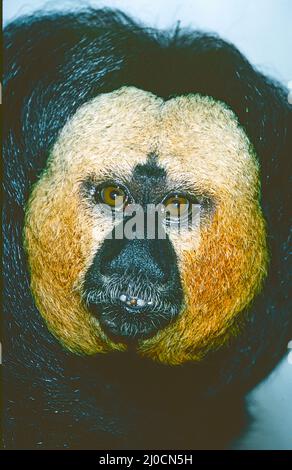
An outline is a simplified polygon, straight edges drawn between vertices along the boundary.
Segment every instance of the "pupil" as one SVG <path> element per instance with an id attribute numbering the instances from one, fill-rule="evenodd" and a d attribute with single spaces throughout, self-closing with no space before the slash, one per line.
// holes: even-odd
<path id="1" fill-rule="evenodd" d="M 112 190 L 110 194 L 111 199 L 115 199 L 119 196 L 123 196 L 122 195 L 118 190 Z"/>

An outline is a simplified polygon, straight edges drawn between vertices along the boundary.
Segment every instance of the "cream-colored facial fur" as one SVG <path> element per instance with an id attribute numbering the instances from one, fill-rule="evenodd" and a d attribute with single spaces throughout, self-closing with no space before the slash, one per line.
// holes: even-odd
<path id="1" fill-rule="evenodd" d="M 125 350 L 126 344 L 115 343 L 107 337 L 81 300 L 81 289 L 84 276 L 107 233 L 113 229 L 112 221 L 99 210 L 98 206 L 93 209 L 82 198 L 80 187 L 87 176 L 93 176 L 100 182 L 108 178 L 131 177 L 135 165 L 146 162 L 149 154 L 155 152 L 158 156 L 158 163 L 166 170 L 168 178 L 175 184 L 188 179 L 199 194 L 207 194 L 214 200 L 215 210 L 211 220 L 202 226 L 199 246 L 194 242 L 192 230 L 180 235 L 169 233 L 178 258 L 185 298 L 185 305 L 177 320 L 151 338 L 139 342 L 136 352 L 167 364 L 177 364 L 191 360 L 199 360 L 210 350 L 220 347 L 230 336 L 237 333 L 243 312 L 258 292 L 266 273 L 267 257 L 265 226 L 259 203 L 259 170 L 252 146 L 233 113 L 224 105 L 208 97 L 191 95 L 174 98 L 166 102 L 150 93 L 131 87 L 125 87 L 114 92 L 102 95 L 82 106 L 64 127 L 52 151 L 45 171 L 33 189 L 26 212 L 25 241 L 31 273 L 31 286 L 37 306 L 52 333 L 71 351 L 84 354 L 104 353 L 112 349 Z"/>

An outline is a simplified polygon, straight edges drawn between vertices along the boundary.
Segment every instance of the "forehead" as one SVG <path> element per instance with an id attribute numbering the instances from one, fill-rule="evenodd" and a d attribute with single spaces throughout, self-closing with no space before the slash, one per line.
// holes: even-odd
<path id="1" fill-rule="evenodd" d="M 229 186 L 239 186 L 243 181 L 242 175 L 246 174 L 245 184 L 254 183 L 257 165 L 249 140 L 243 130 L 239 125 L 233 112 L 222 103 L 211 98 L 198 95 L 179 96 L 166 101 L 148 92 L 131 87 L 124 87 L 116 91 L 101 95 L 82 106 L 64 127 L 54 147 L 52 156 L 55 165 L 76 173 L 102 173 L 107 174 L 120 172 L 124 176 L 130 176 L 137 164 L 146 163 L 149 155 L 155 154 L 160 164 L 172 178 L 185 177 L 209 186 L 210 190 L 225 187 L 227 180 Z"/>

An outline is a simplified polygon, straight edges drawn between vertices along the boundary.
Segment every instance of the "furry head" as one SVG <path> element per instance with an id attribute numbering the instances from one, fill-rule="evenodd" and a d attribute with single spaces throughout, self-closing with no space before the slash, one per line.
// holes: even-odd
<path id="1" fill-rule="evenodd" d="M 206 351 L 219 345 L 236 330 L 239 315 L 248 305 L 258 291 L 266 271 L 266 240 L 264 223 L 259 201 L 259 172 L 254 150 L 232 112 L 212 99 L 197 95 L 174 98 L 166 102 L 148 92 L 126 87 L 108 94 L 104 94 L 81 107 L 63 128 L 50 154 L 48 166 L 34 188 L 27 210 L 25 236 L 31 271 L 32 287 L 39 310 L 45 318 L 51 331 L 71 350 L 92 354 L 113 349 L 125 349 L 126 338 L 119 338 L 115 342 L 107 337 L 97 319 L 82 301 L 84 279 L 108 232 L 113 231 L 113 221 L 100 210 L 97 202 L 88 203 L 88 197 L 81 188 L 90 177 L 94 188 L 105 181 L 123 181 L 131 192 L 135 182 L 131 181 L 137 165 L 146 165 L 148 155 L 157 155 L 157 162 L 165 173 L 166 183 L 160 182 L 160 195 L 154 192 L 148 201 L 155 203 L 169 192 L 188 191 L 211 199 L 214 207 L 211 219 L 202 223 L 200 243 L 195 247 L 193 230 L 185 230 L 178 234 L 169 229 L 169 238 L 177 255 L 179 272 L 182 279 L 184 306 L 175 322 L 149 339 L 138 340 L 137 349 L 143 354 L 171 364 L 202 357 Z M 143 273 L 134 269 L 132 259 L 127 265 L 128 272 L 114 278 L 110 288 L 117 290 L 116 298 L 110 302 L 119 304 L 120 293 L 128 291 L 123 286 L 123 279 L 127 274 L 127 282 L 139 283 L 141 297 L 146 297 L 145 291 L 151 284 L 147 278 L 143 289 Z M 143 190 L 137 190 L 136 202 L 141 202 Z M 141 272 L 145 269 L 142 258 L 140 264 Z M 152 287 L 153 291 L 160 289 L 160 284 Z M 110 249 L 115 250 L 116 240 Z M 147 297 L 154 297 L 151 291 Z"/>
<path id="2" fill-rule="evenodd" d="M 5 375 L 8 423 L 5 439 L 8 447 L 94 447 L 119 447 L 125 435 L 129 446 L 160 445 L 163 439 L 167 448 L 196 446 L 205 433 L 212 447 L 211 428 L 218 448 L 225 414 L 214 425 L 208 425 L 222 406 L 211 406 L 215 397 L 223 396 L 240 396 L 272 369 L 283 353 L 291 336 L 292 324 L 288 285 L 289 194 L 288 164 L 292 151 L 292 113 L 285 88 L 256 71 L 235 47 L 215 36 L 186 30 L 161 32 L 145 29 L 120 12 L 108 10 L 86 10 L 73 14 L 51 14 L 20 18 L 5 29 L 4 130 L 4 225 Z M 117 195 L 122 196 L 123 210 L 129 201 L 143 205 L 170 202 L 174 206 L 195 201 L 201 206 L 200 238 L 192 230 L 176 231 L 168 223 L 166 240 L 128 241 L 107 240 L 107 235 L 114 230 L 115 221 L 100 210 L 101 201 L 110 206 Z M 205 423 L 194 441 L 191 407 Z M 175 430 L 184 429 L 181 444 Z M 14 429 L 15 418 L 24 425 Z"/>

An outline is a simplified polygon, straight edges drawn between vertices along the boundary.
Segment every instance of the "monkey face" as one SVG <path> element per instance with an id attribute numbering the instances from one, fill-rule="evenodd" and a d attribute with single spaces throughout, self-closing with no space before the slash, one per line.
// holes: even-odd
<path id="1" fill-rule="evenodd" d="M 240 328 L 243 313 L 259 291 L 266 274 L 267 260 L 265 225 L 259 202 L 260 189 L 258 164 L 252 146 L 233 113 L 225 105 L 210 98 L 197 95 L 183 96 L 164 101 L 150 93 L 131 87 L 125 87 L 114 92 L 102 95 L 82 106 L 66 124 L 52 150 L 45 171 L 33 189 L 26 212 L 25 241 L 31 276 L 31 286 L 37 306 L 49 328 L 65 347 L 76 353 L 87 354 L 127 349 L 129 342 L 133 342 L 138 353 L 167 364 L 177 364 L 192 360 L 200 360 L 207 352 L 220 346 Z M 117 238 L 115 234 L 118 227 L 124 229 L 127 221 L 127 208 L 134 203 L 146 210 L 147 205 L 186 206 L 188 211 L 195 204 L 200 206 L 200 230 L 189 226 L 177 231 L 177 222 L 169 218 L 161 228 L 165 237 Z M 120 201 L 121 219 L 104 210 L 105 205 L 110 208 L 116 199 Z"/>

